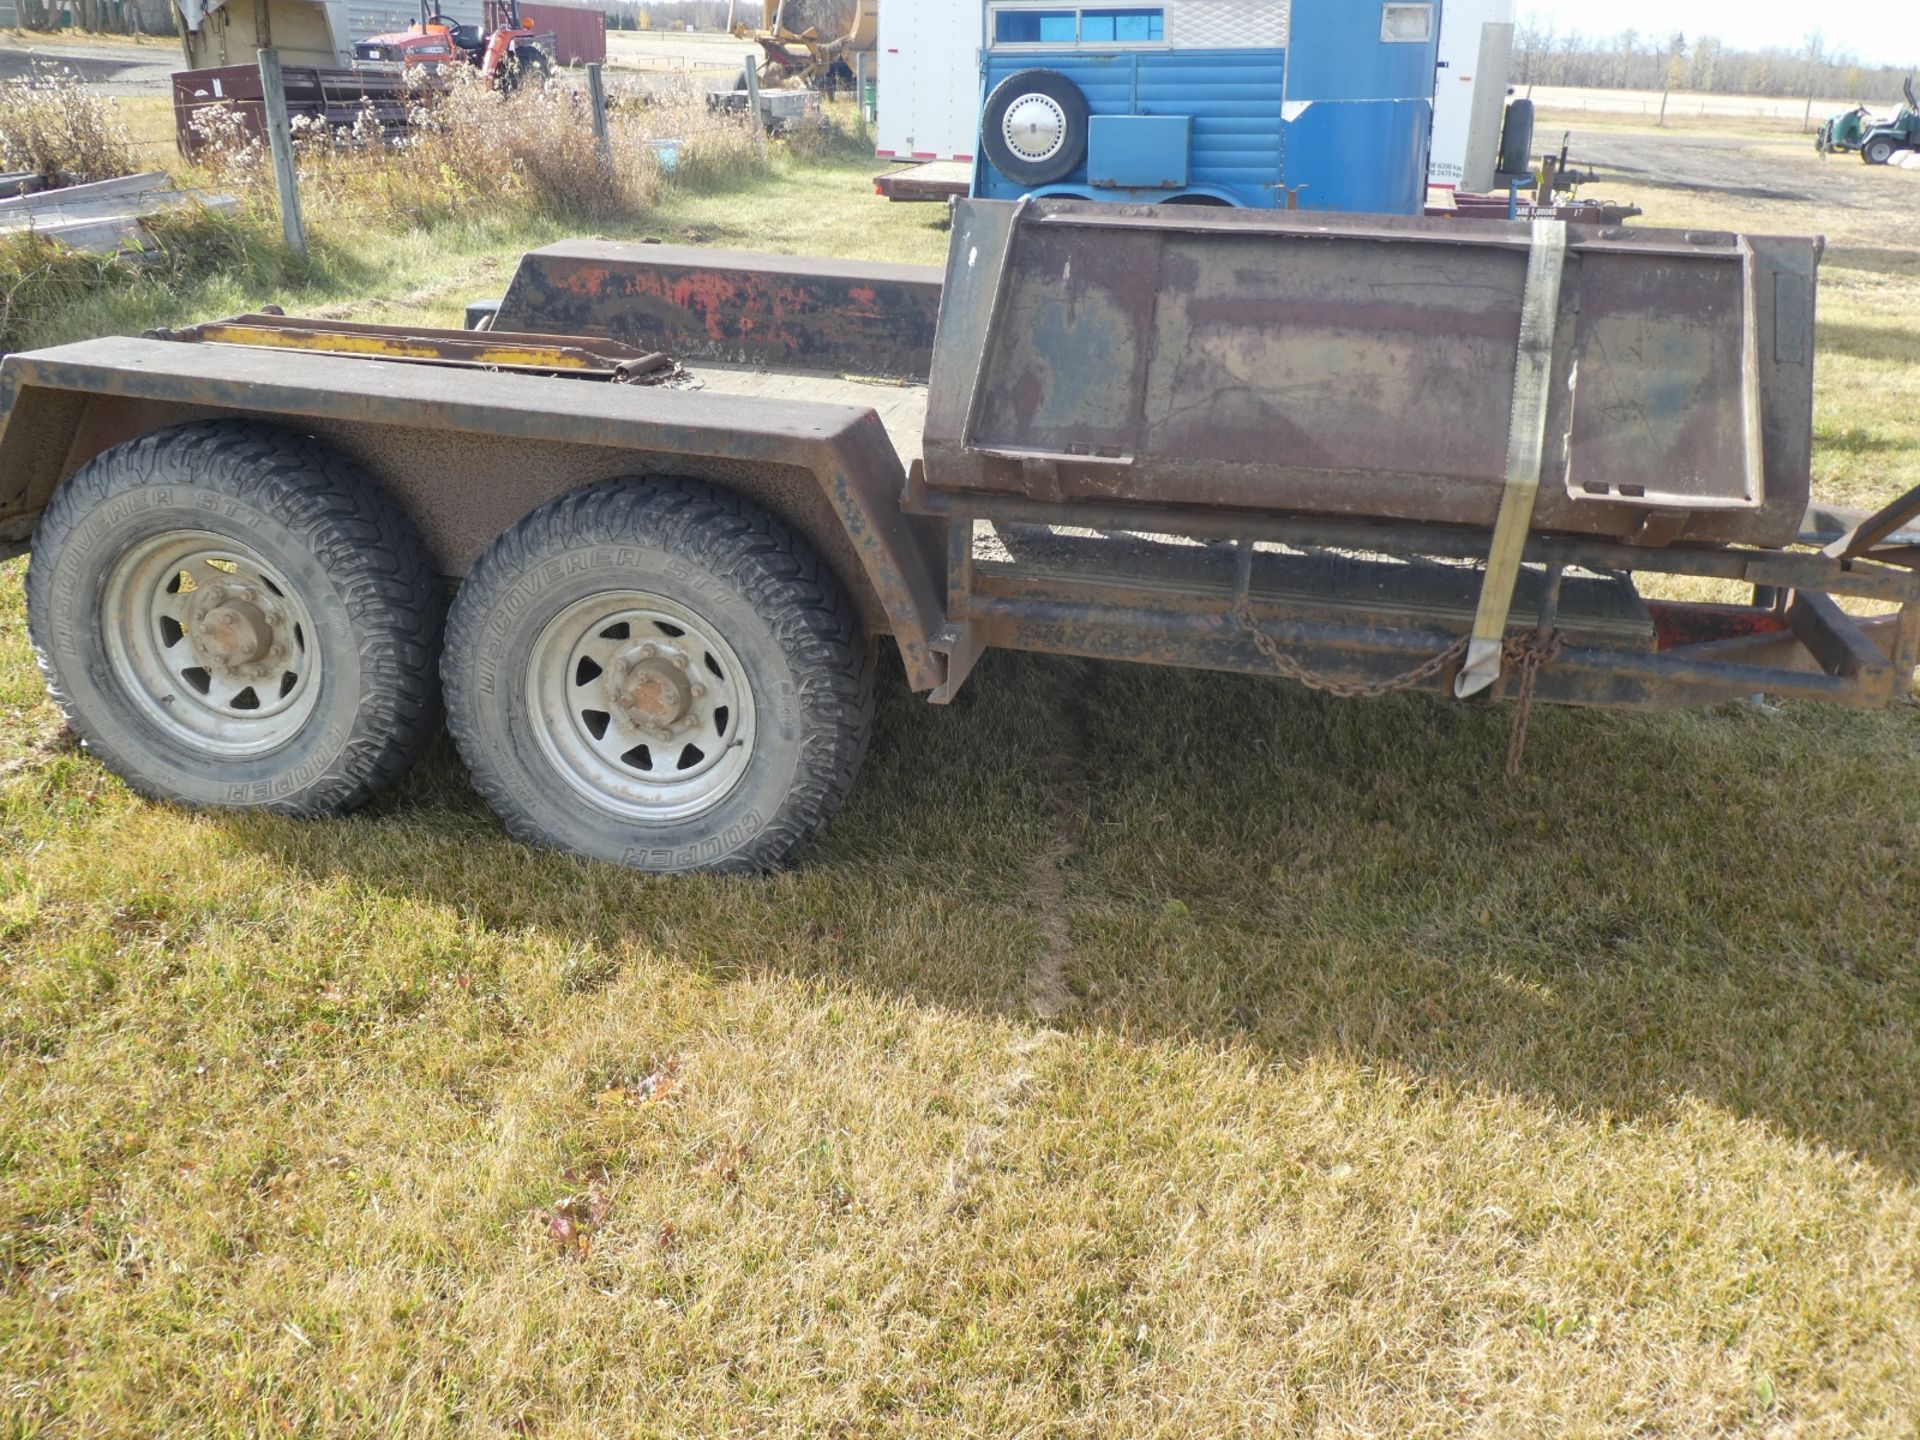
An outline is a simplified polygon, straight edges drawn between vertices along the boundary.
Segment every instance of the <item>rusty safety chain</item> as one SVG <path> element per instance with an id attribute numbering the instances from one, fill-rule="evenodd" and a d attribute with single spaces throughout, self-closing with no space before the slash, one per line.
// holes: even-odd
<path id="1" fill-rule="evenodd" d="M 1470 638 L 1463 636 L 1448 648 L 1405 672 L 1377 681 L 1349 682 L 1310 670 L 1284 653 L 1270 635 L 1263 630 L 1253 614 L 1249 597 L 1243 594 L 1236 599 L 1233 614 L 1263 655 L 1282 677 L 1296 681 L 1309 689 L 1345 699 L 1377 698 L 1402 690 L 1412 688 L 1438 675 L 1450 664 L 1464 658 Z"/>
<path id="2" fill-rule="evenodd" d="M 1310 669 L 1288 656 L 1260 625 L 1253 612 L 1249 595 L 1239 595 L 1231 613 L 1281 678 L 1293 680 L 1306 688 L 1342 699 L 1370 699 L 1413 688 L 1435 677 L 1466 656 L 1470 638 L 1464 635 L 1441 652 L 1405 671 L 1378 681 L 1348 682 Z M 1518 778 L 1521 772 L 1538 670 L 1561 655 L 1565 643 L 1557 630 L 1543 637 L 1533 632 L 1507 638 L 1503 647 L 1503 662 L 1518 671 L 1520 679 L 1506 765 L 1508 778 Z"/>
<path id="3" fill-rule="evenodd" d="M 1520 676 L 1506 765 L 1507 779 L 1518 779 L 1521 775 L 1537 676 L 1540 669 L 1558 657 L 1564 649 L 1564 639 L 1555 629 L 1542 636 L 1535 631 L 1508 637 L 1503 644 L 1503 661 L 1517 670 Z"/>

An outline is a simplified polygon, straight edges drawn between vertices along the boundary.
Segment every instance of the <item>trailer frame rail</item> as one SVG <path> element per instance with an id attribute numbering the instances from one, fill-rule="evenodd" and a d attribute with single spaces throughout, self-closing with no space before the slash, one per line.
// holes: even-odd
<path id="1" fill-rule="evenodd" d="M 1260 594 L 1250 575 L 1255 548 L 1452 562 L 1475 578 L 1487 555 L 1488 534 L 1479 528 L 1236 511 L 955 495 L 930 489 L 916 465 L 903 502 L 909 513 L 942 519 L 949 525 L 947 622 L 934 644 L 947 659 L 947 681 L 932 694 L 935 703 L 951 702 L 986 649 L 1003 648 L 1298 678 L 1340 694 L 1374 694 L 1397 688 L 1448 694 L 1458 673 L 1472 613 L 1409 624 L 1403 603 L 1349 594 L 1312 602 Z M 1581 706 L 1656 710 L 1715 704 L 1760 693 L 1868 708 L 1891 705 L 1920 663 L 1920 550 L 1882 523 L 1893 544 L 1844 557 L 1803 549 L 1679 545 L 1655 549 L 1578 536 L 1529 534 L 1521 559 L 1537 598 L 1528 610 L 1516 605 L 1506 638 L 1557 639 L 1550 659 L 1529 668 L 1508 660 L 1484 697 L 1516 700 L 1524 683 L 1540 701 Z M 1061 574 L 977 562 L 975 525 L 1054 528 L 1081 537 L 1151 537 L 1234 547 L 1234 570 L 1214 584 L 1182 586 L 1146 582 L 1123 566 Z M 1561 606 L 1568 572 L 1631 583 L 1636 574 L 1730 582 L 1751 587 L 1748 604 L 1648 599 L 1649 644 L 1595 643 L 1570 633 Z M 1870 601 L 1887 612 L 1859 617 L 1836 600 Z M 1806 546 L 1831 542 L 1825 532 L 1802 536 Z"/>

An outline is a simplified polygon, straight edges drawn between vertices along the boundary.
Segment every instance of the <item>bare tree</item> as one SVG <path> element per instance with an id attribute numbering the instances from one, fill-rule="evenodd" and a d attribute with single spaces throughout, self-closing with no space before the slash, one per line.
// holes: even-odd
<path id="1" fill-rule="evenodd" d="M 1669 96 L 1676 83 L 1684 84 L 1685 75 L 1683 61 L 1686 45 L 1684 34 L 1676 31 L 1669 40 L 1662 79 L 1663 90 L 1658 125 L 1664 127 Z"/>
<path id="2" fill-rule="evenodd" d="M 1606 38 L 1589 38 L 1576 30 L 1561 36 L 1532 19 L 1516 31 L 1516 81 L 1525 85 L 1661 90 L 1663 119 L 1666 98 L 1672 91 L 1691 90 L 1807 99 L 1809 123 L 1812 104 L 1823 97 L 1855 99 L 1872 104 L 1898 103 L 1907 70 L 1896 66 L 1865 67 L 1854 54 L 1831 49 L 1820 31 L 1813 32 L 1799 49 L 1732 50 L 1711 34 L 1690 41 L 1678 33 L 1649 45 L 1637 30 L 1628 29 Z"/>

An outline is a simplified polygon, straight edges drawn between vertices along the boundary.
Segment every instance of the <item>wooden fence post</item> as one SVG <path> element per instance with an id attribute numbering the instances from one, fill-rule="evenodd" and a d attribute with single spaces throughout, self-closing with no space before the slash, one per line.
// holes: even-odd
<path id="1" fill-rule="evenodd" d="M 764 163 L 766 157 L 765 138 L 765 125 L 760 106 L 760 92 L 757 74 L 757 64 L 754 56 L 749 55 L 743 64 L 751 122 L 755 138 L 757 158 Z"/>
<path id="2" fill-rule="evenodd" d="M 298 194 L 283 76 L 276 50 L 269 48 L 258 51 L 266 126 L 273 164 L 283 231 L 287 246 L 304 259 L 308 251 Z"/>
<path id="3" fill-rule="evenodd" d="M 586 68 L 591 106 L 592 126 L 598 159 L 602 169 L 610 178 L 613 169 L 609 126 L 601 63 L 589 63 Z"/>

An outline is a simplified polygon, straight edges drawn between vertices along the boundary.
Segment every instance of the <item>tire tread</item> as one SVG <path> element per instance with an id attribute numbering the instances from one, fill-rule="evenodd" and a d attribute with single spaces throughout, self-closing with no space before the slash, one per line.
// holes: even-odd
<path id="1" fill-rule="evenodd" d="M 121 754 L 90 725 L 62 683 L 44 639 L 51 617 L 54 558 L 96 508 L 133 489 L 176 481 L 185 472 L 276 518 L 310 543 L 341 587 L 342 599 L 358 624 L 363 700 L 339 760 L 308 786 L 261 808 L 302 816 L 345 813 L 363 804 L 405 772 L 433 736 L 441 717 L 436 655 L 446 602 L 441 583 L 411 522 L 350 460 L 316 439 L 260 421 L 210 420 L 154 431 L 102 453 L 76 471 L 57 491 L 37 527 L 27 582 L 29 617 L 37 659 L 51 695 L 70 727 L 140 794 L 176 802 L 182 799 L 143 771 L 138 755 Z"/>
<path id="2" fill-rule="evenodd" d="M 615 538 L 642 537 L 720 576 L 755 608 L 796 667 L 805 721 L 798 772 L 779 811 L 746 843 L 707 869 L 760 872 L 780 867 L 825 826 L 850 794 L 864 759 L 874 706 L 874 669 L 853 602 L 828 566 L 795 531 L 751 501 L 701 482 L 647 476 L 603 483 L 570 493 L 529 514 L 495 541 L 469 573 L 450 614 L 443 664 L 450 730 L 469 768 L 475 787 L 515 837 L 545 849 L 566 845 L 520 804 L 473 720 L 469 677 L 495 601 L 534 565 L 570 549 Z"/>

